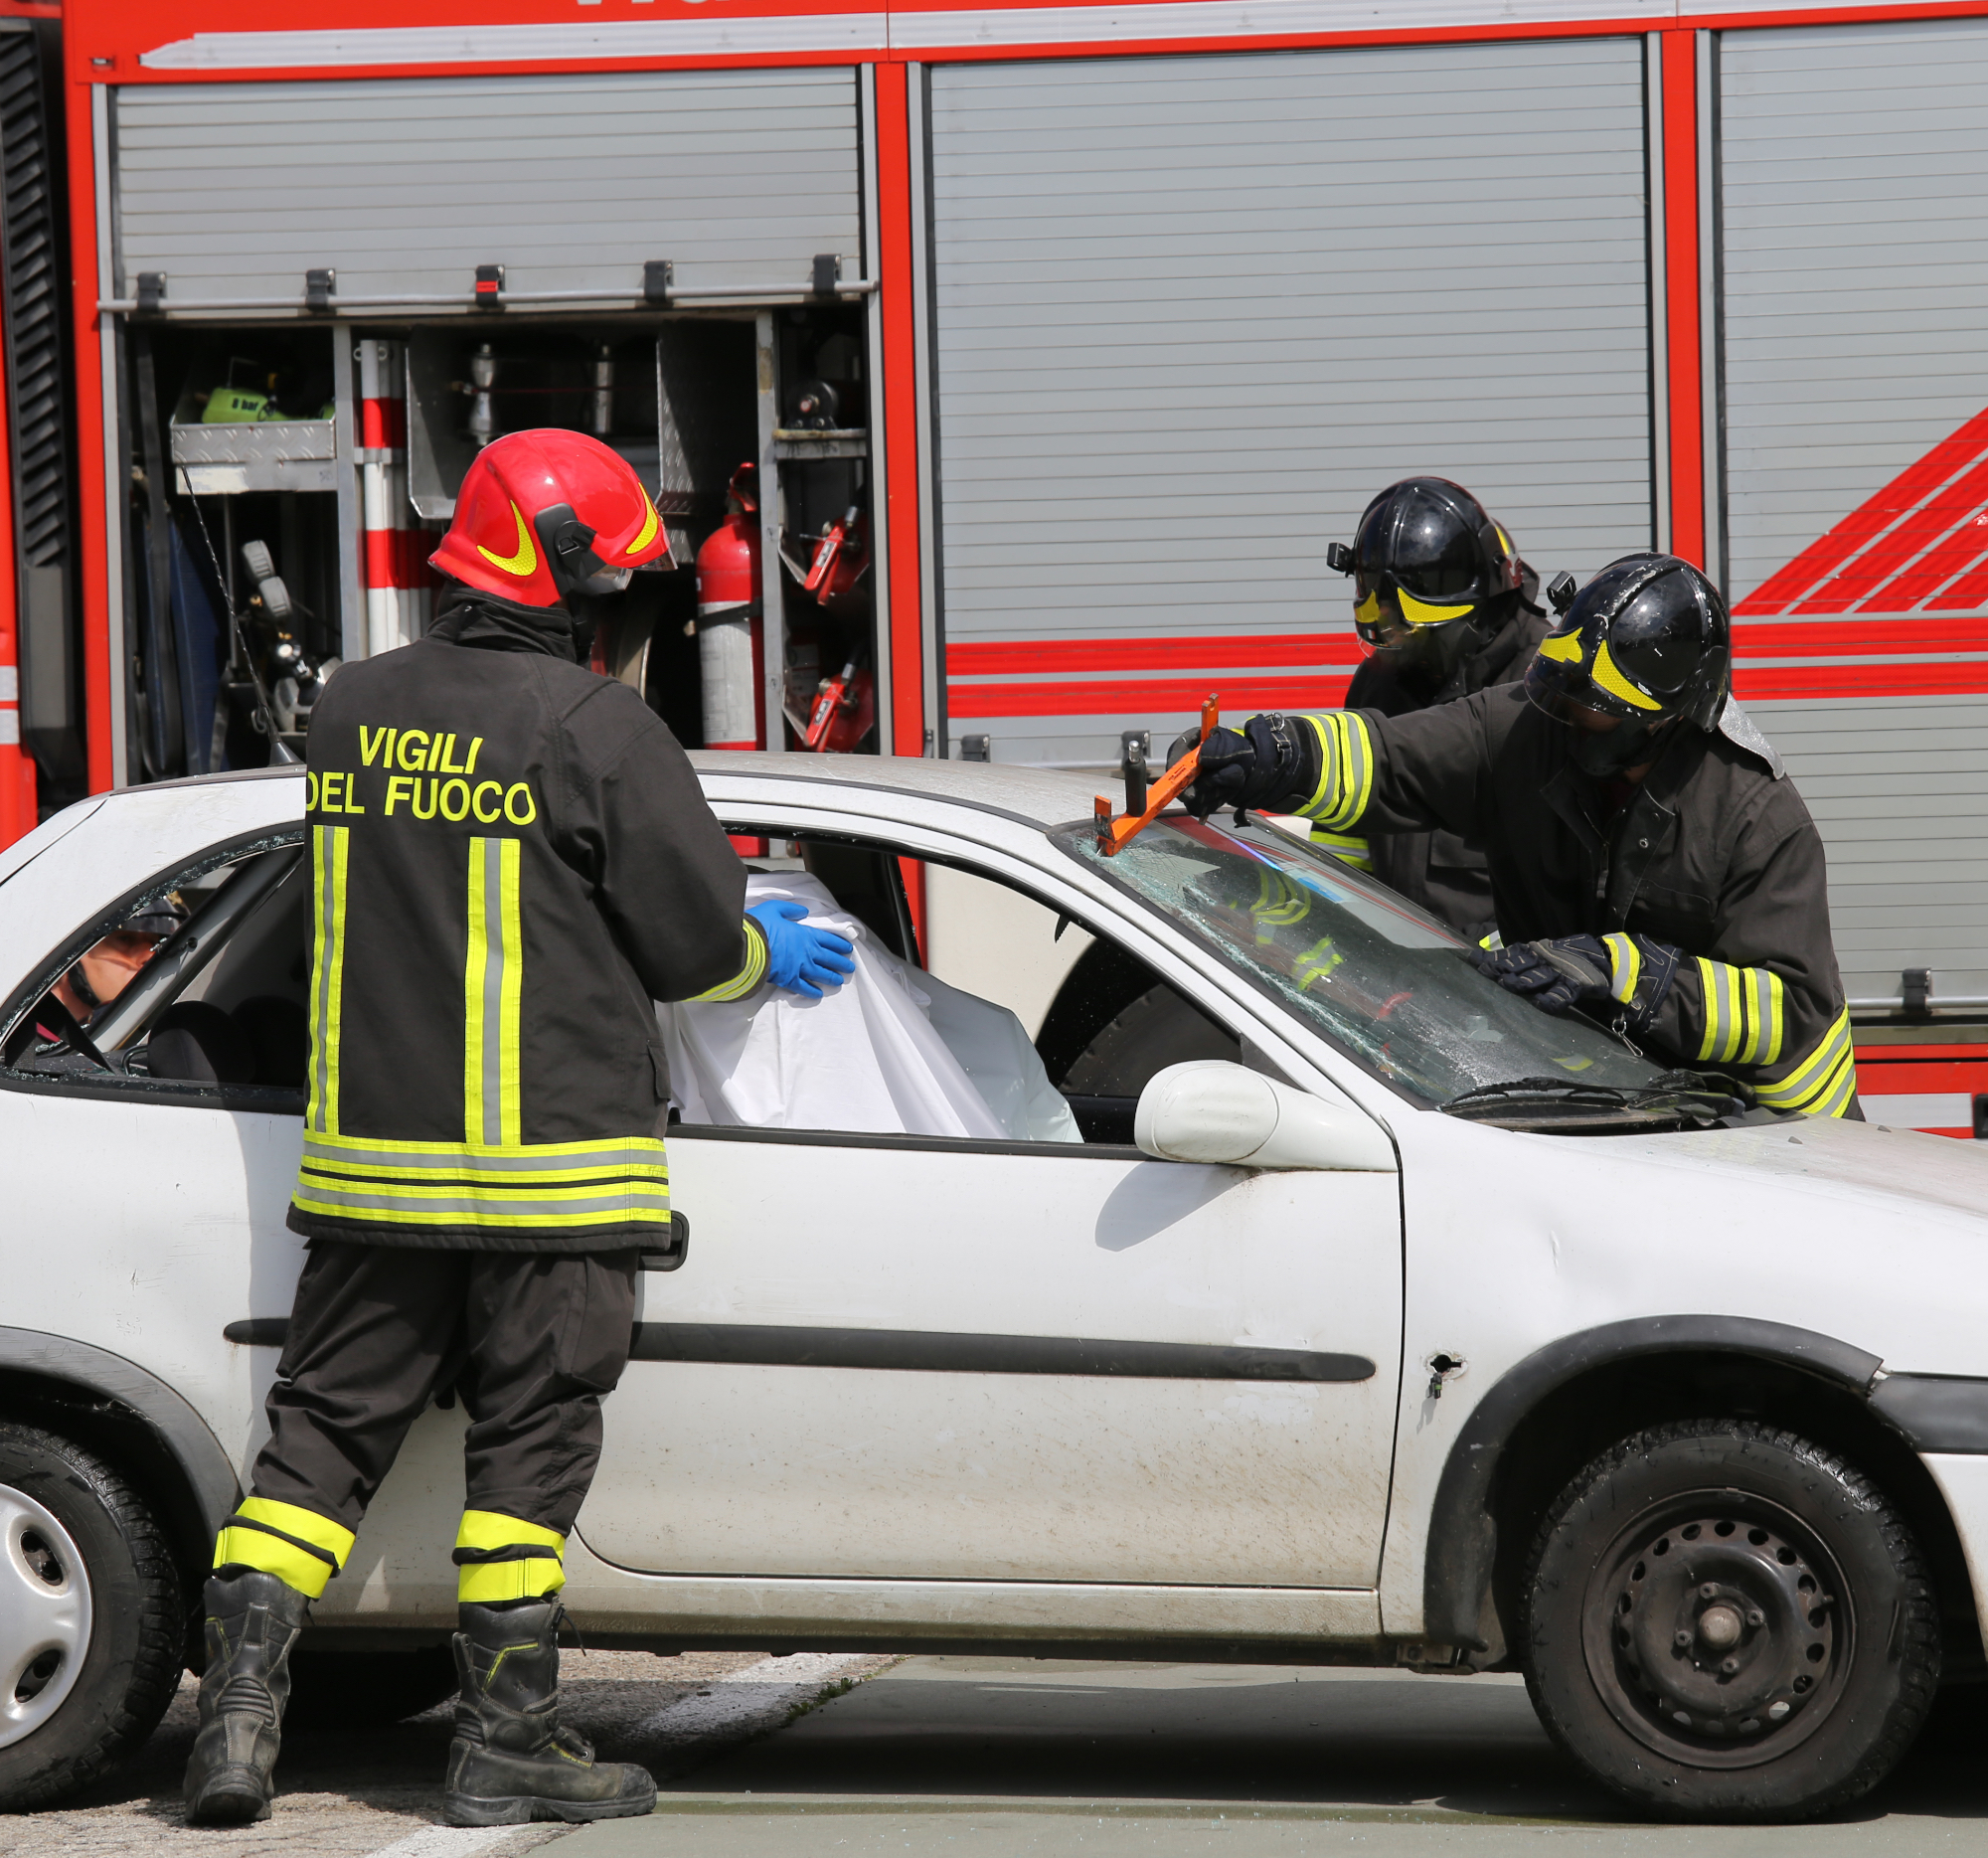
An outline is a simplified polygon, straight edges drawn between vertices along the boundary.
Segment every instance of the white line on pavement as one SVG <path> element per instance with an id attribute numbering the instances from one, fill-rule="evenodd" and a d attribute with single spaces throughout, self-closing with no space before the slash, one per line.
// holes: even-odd
<path id="1" fill-rule="evenodd" d="M 428 1826 L 373 1853 L 370 1858 L 468 1858 L 472 1854 L 484 1851 L 520 1831 L 516 1825 L 487 1828 L 460 1828 Z"/>
<path id="2" fill-rule="evenodd" d="M 711 1681 L 708 1693 L 686 1697 L 654 1713 L 640 1725 L 639 1736 L 666 1736 L 673 1741 L 779 1727 L 796 1705 L 812 1703 L 828 1685 L 845 1672 L 867 1662 L 863 1654 L 806 1653 L 769 1657 Z"/>

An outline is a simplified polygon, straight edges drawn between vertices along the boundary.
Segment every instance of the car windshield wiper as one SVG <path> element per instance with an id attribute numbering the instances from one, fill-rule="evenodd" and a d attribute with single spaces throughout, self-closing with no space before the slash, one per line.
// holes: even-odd
<path id="1" fill-rule="evenodd" d="M 1463 1103 L 1509 1098 L 1549 1098 L 1562 1101 L 1589 1102 L 1619 1106 L 1639 1106 L 1648 1102 L 1694 1097 L 1727 1099 L 1731 1094 L 1696 1072 L 1678 1071 L 1663 1074 L 1649 1086 L 1632 1089 L 1547 1077 L 1526 1078 L 1477 1087 L 1446 1099 L 1440 1106 L 1447 1109 Z"/>

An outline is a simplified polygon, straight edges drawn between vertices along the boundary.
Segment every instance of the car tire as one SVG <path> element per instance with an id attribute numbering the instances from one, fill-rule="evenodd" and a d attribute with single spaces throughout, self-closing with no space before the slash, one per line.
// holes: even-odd
<path id="1" fill-rule="evenodd" d="M 418 1715 L 457 1693 L 457 1681 L 453 1653 L 448 1643 L 380 1652 L 311 1649 L 307 1636 L 291 1658 L 292 1688 L 283 1726 L 288 1733 L 369 1731 Z"/>
<path id="2" fill-rule="evenodd" d="M 1537 1713 L 1558 1745 L 1592 1776 L 1651 1813 L 1666 1818 L 1768 1821 L 1807 1818 L 1862 1795 L 1891 1772 L 1923 1724 L 1939 1679 L 1941 1648 L 1935 1598 L 1913 1535 L 1880 1490 L 1834 1453 L 1785 1430 L 1720 1418 L 1658 1427 L 1614 1444 L 1570 1481 L 1541 1525 L 1525 1584 L 1522 1626 L 1525 1675 Z"/>
<path id="3" fill-rule="evenodd" d="M 17 1809 L 47 1804 L 97 1779 L 145 1741 L 163 1716 L 178 1683 L 185 1629 L 180 1583 L 164 1537 L 145 1503 L 107 1463 L 64 1437 L 32 1427 L 0 1423 L 0 1808 Z"/>

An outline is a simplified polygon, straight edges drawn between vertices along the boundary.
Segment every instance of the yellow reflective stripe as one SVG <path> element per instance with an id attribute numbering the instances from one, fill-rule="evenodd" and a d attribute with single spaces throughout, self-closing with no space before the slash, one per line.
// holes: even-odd
<path id="1" fill-rule="evenodd" d="M 1854 1090 L 1854 1060 L 1849 1012 L 1845 1007 L 1819 1041 L 1788 1075 L 1769 1085 L 1756 1086 L 1755 1096 L 1762 1104 L 1778 1109 L 1811 1110 L 1838 1097 L 1847 1106 L 1849 1092 Z M 1841 1114 L 1840 1107 L 1825 1113 Z M 1847 1076 L 1848 1090 L 1842 1089 Z"/>
<path id="2" fill-rule="evenodd" d="M 1741 1064 L 1773 1064 L 1779 1057 L 1784 1006 L 1784 988 L 1780 977 L 1766 968 L 1738 969 L 1744 998 L 1747 1022 L 1744 1041 L 1738 1057 Z"/>
<path id="3" fill-rule="evenodd" d="M 1474 603 L 1455 605 L 1440 605 L 1422 601 L 1404 589 L 1398 589 L 1398 597 L 1404 617 L 1409 625 L 1437 624 L 1465 616 L 1475 610 Z"/>
<path id="4" fill-rule="evenodd" d="M 249 1521 L 259 1522 L 324 1550 L 342 1569 L 355 1541 L 354 1532 L 328 1518 L 302 1507 L 274 1500 L 251 1496 L 237 1506 L 236 1514 Z"/>
<path id="5" fill-rule="evenodd" d="M 763 929 L 748 917 L 745 923 L 746 937 L 747 945 L 746 964 L 732 979 L 693 998 L 699 1001 L 730 1001 L 746 997 L 757 987 L 765 975 L 768 959 L 767 945 Z"/>
<path id="6" fill-rule="evenodd" d="M 519 1042 L 523 954 L 519 896 L 520 842 L 512 838 L 472 838 L 469 842 L 465 977 L 464 1119 L 466 1140 L 490 1145 L 515 1144 L 521 1140 Z"/>
<path id="7" fill-rule="evenodd" d="M 1633 1000 L 1640 977 L 1640 951 L 1632 937 L 1621 933 L 1610 933 L 1603 938 L 1609 952 L 1611 968 L 1611 995 L 1616 1001 L 1627 1004 Z"/>
<path id="8" fill-rule="evenodd" d="M 1759 970 L 1765 977 L 1767 983 L 1765 1011 L 1763 1015 L 1764 1035 L 1757 1061 L 1763 1064 L 1773 1064 L 1780 1059 L 1784 1034 L 1785 1012 L 1785 990 L 1782 978 L 1770 970 Z"/>
<path id="9" fill-rule="evenodd" d="M 1256 940 L 1264 944 L 1271 939 L 1270 930 L 1293 926 L 1304 921 L 1309 914 L 1309 901 L 1306 894 L 1281 874 L 1258 867 L 1258 899 L 1250 907 L 1250 914 L 1256 926 Z"/>
<path id="10" fill-rule="evenodd" d="M 585 1212 L 564 1212 L 539 1208 L 498 1212 L 481 1202 L 467 1201 L 443 1207 L 415 1208 L 379 1196 L 345 1195 L 299 1185 L 291 1204 L 304 1213 L 353 1220 L 361 1224 L 445 1229 L 466 1227 L 478 1229 L 585 1231 L 592 1228 L 654 1227 L 658 1232 L 670 1229 L 671 1220 L 667 1200 L 646 1205 L 623 1201 Z"/>
<path id="11" fill-rule="evenodd" d="M 451 1180 L 480 1172 L 486 1180 L 517 1186 L 586 1185 L 632 1177 L 668 1183 L 667 1163 L 632 1163 L 609 1168 L 530 1169 L 528 1177 L 507 1175 L 491 1170 L 442 1165 L 416 1166 L 388 1166 L 334 1155 L 322 1158 L 307 1153 L 304 1168 L 308 1173 L 399 1182 L 417 1182 L 444 1177 Z"/>
<path id="12" fill-rule="evenodd" d="M 1371 797 L 1374 767 L 1371 738 L 1364 717 L 1344 711 L 1297 719 L 1317 732 L 1321 750 L 1321 773 L 1315 790 L 1295 811 L 1334 830 L 1354 826 L 1364 813 Z"/>
<path id="13" fill-rule="evenodd" d="M 667 1150 L 663 1139 L 649 1134 L 507 1147 L 494 1144 L 439 1142 L 415 1139 L 312 1134 L 305 1138 L 306 1155 L 406 1158 L 438 1166 L 506 1171 L 540 1171 L 555 1164 L 561 1166 L 589 1164 L 602 1170 L 621 1169 L 663 1160 Z"/>
<path id="14" fill-rule="evenodd" d="M 1648 696 L 1631 683 L 1615 664 L 1604 641 L 1597 646 L 1594 660 L 1589 669 L 1589 676 L 1596 686 L 1628 704 L 1646 711 L 1656 711 L 1662 708 L 1661 702 Z"/>
<path id="15" fill-rule="evenodd" d="M 1315 824 L 1310 834 L 1311 842 L 1343 861 L 1365 871 L 1372 871 L 1372 854 L 1370 842 L 1366 837 L 1355 834 L 1333 832 Z"/>
<path id="16" fill-rule="evenodd" d="M 1714 971 L 1717 965 L 1703 956 L 1695 958 L 1700 980 L 1702 1021 L 1704 1029 L 1697 1056 L 1698 1062 L 1709 1062 L 1714 1056 L 1720 1036 L 1719 996 Z"/>
<path id="17" fill-rule="evenodd" d="M 312 827 L 313 899 L 312 993 L 312 1044 L 306 1128 L 336 1133 L 339 1113 L 339 1063 L 349 827 Z"/>
<path id="18" fill-rule="evenodd" d="M 550 1547 L 562 1558 L 567 1537 L 558 1531 L 498 1512 L 465 1508 L 454 1547 L 487 1551 L 517 1546 Z"/>
<path id="19" fill-rule="evenodd" d="M 1844 1053 L 1822 1091 L 1810 1105 L 1811 1113 L 1828 1117 L 1842 1117 L 1857 1090 L 1854 1050 Z"/>
<path id="20" fill-rule="evenodd" d="M 213 1568 L 218 1569 L 235 1564 L 273 1576 L 311 1600 L 321 1597 L 334 1571 L 328 1563 L 303 1549 L 259 1529 L 226 1526 L 218 1533 Z"/>
<path id="21" fill-rule="evenodd" d="M 1538 656 L 1549 660 L 1580 664 L 1583 652 L 1580 633 L 1577 629 L 1570 632 L 1550 634 L 1538 647 Z"/>
<path id="22" fill-rule="evenodd" d="M 458 1569 L 458 1604 L 495 1605 L 511 1601 L 542 1598 L 562 1590 L 566 1580 L 562 1563 L 536 1557 L 530 1560 L 466 1565 Z"/>

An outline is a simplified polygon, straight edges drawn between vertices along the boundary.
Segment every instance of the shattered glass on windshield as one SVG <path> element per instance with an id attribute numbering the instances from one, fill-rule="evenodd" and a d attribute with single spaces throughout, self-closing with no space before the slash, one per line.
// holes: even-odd
<path id="1" fill-rule="evenodd" d="M 1647 1092 L 1665 1073 L 1582 1018 L 1549 1016 L 1479 973 L 1461 956 L 1465 943 L 1448 927 L 1335 858 L 1274 827 L 1253 823 L 1241 827 L 1170 817 L 1154 823 L 1109 860 L 1098 851 L 1089 826 L 1066 828 L 1054 836 L 1068 850 L 1187 929 L 1386 1081 L 1438 1105 L 1481 1087 L 1563 1078 L 1571 1085 Z"/>

